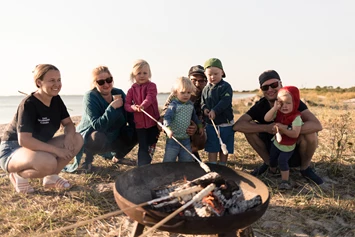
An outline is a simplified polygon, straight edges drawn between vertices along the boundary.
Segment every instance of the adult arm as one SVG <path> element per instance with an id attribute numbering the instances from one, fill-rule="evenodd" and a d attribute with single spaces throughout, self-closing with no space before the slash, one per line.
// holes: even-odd
<path id="1" fill-rule="evenodd" d="M 91 125 L 96 131 L 106 132 L 113 126 L 117 127 L 118 123 L 123 126 L 126 122 L 124 111 L 122 104 L 115 109 L 111 104 L 105 107 L 103 99 L 99 97 L 99 95 L 95 96 L 94 94 L 89 94 L 84 100 L 84 108 L 87 114 L 90 119 Z M 113 102 L 118 102 L 118 100 L 117 100 Z M 122 101 L 119 103 L 123 103 Z"/>
<path id="2" fill-rule="evenodd" d="M 74 147 L 75 139 L 75 135 L 76 133 L 74 124 L 69 116 L 61 121 L 61 123 L 64 128 L 64 136 L 65 134 L 64 141 L 64 148 L 69 149 L 67 150 L 73 151 L 75 146 Z"/>
<path id="3" fill-rule="evenodd" d="M 19 132 L 18 135 L 18 141 L 20 145 L 21 146 L 34 151 L 42 151 L 54 154 L 56 156 L 65 159 L 70 159 L 73 157 L 71 151 L 67 149 L 61 148 L 55 146 L 41 141 L 37 139 L 32 136 L 32 133 L 24 132 Z"/>
<path id="4" fill-rule="evenodd" d="M 238 132 L 245 133 L 257 133 L 266 132 L 272 134 L 274 134 L 275 133 L 273 127 L 274 127 L 274 123 L 268 124 L 258 124 L 252 121 L 252 119 L 250 115 L 246 114 L 244 114 L 237 120 L 233 126 L 233 130 Z"/>
<path id="5" fill-rule="evenodd" d="M 300 134 L 308 134 L 318 132 L 322 130 L 322 126 L 320 122 L 315 116 L 314 114 L 307 109 L 301 112 L 301 116 L 302 120 L 304 123 L 301 128 Z"/>

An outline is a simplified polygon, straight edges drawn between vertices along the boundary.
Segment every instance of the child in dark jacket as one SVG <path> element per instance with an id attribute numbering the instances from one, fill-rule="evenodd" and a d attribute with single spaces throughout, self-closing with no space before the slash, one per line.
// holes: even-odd
<path id="1" fill-rule="evenodd" d="M 229 83 L 222 79 L 226 76 L 220 60 L 216 58 L 211 58 L 205 62 L 204 67 L 206 76 L 208 80 L 208 84 L 204 88 L 202 92 L 201 105 L 205 118 L 207 139 L 205 149 L 208 153 L 209 163 L 217 164 L 217 156 L 219 153 L 219 164 L 226 165 L 228 158 L 228 154 L 233 154 L 234 150 L 234 132 L 232 128 L 234 123 L 233 118 L 232 100 L 233 94 L 233 90 Z M 218 131 L 227 151 L 225 155 L 222 150 L 222 146 L 217 135 L 216 128 Z M 215 130 L 212 120 L 216 126 Z"/>
<path id="2" fill-rule="evenodd" d="M 157 99 L 157 88 L 155 83 L 151 82 L 151 72 L 149 64 L 144 60 L 139 60 L 135 62 L 131 75 L 131 79 L 133 83 L 132 87 L 128 90 L 124 107 L 127 112 L 134 112 L 134 120 L 139 144 L 138 157 L 138 166 L 146 165 L 151 163 L 158 137 L 160 132 L 155 121 L 150 118 L 141 111 L 142 109 L 157 120 L 160 118 Z"/>

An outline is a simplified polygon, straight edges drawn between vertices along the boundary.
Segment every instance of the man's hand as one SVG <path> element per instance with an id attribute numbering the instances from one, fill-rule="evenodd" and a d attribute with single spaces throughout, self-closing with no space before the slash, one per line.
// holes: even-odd
<path id="1" fill-rule="evenodd" d="M 66 136 L 65 134 L 64 141 L 64 148 L 65 148 L 71 151 L 74 151 L 75 136 L 71 135 L 72 134 L 67 134 Z"/>
<path id="2" fill-rule="evenodd" d="M 193 136 L 196 132 L 197 131 L 197 127 L 196 123 L 195 123 L 192 121 L 191 121 L 189 126 L 186 131 L 186 132 L 189 136 Z"/>
<path id="3" fill-rule="evenodd" d="M 273 123 L 266 125 L 267 126 L 265 133 L 266 132 L 270 134 L 276 134 L 276 132 L 277 132 L 275 127 L 275 123 Z M 265 125 L 261 125 L 261 126 L 265 126 Z"/>

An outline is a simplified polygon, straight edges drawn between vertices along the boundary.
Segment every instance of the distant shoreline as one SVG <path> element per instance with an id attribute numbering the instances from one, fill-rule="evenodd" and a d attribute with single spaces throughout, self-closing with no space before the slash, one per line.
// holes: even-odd
<path id="1" fill-rule="evenodd" d="M 9 123 L 4 123 L 6 124 L 0 124 L 0 142 L 4 131 L 5 131 L 6 128 Z M 81 116 L 71 116 L 71 118 L 76 125 L 80 122 L 81 118 Z M 234 98 L 233 100 L 233 104 L 237 102 L 238 101 L 243 100 L 248 98 Z M 250 93 L 245 93 L 248 94 Z"/>

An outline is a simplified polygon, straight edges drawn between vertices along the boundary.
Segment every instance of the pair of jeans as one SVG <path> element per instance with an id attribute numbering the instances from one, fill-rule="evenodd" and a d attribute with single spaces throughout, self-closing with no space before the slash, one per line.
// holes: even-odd
<path id="1" fill-rule="evenodd" d="M 172 139 L 167 138 L 163 162 L 175 162 L 177 157 L 179 162 L 192 162 L 193 158 L 190 153 L 189 153 L 175 141 Z M 191 146 L 190 137 L 186 139 L 178 140 L 181 144 L 191 152 Z"/>
<path id="2" fill-rule="evenodd" d="M 278 164 L 280 170 L 283 171 L 287 171 L 289 170 L 289 166 L 288 162 L 294 152 L 294 150 L 293 150 L 289 152 L 285 152 L 281 151 L 272 143 L 270 151 L 270 167 L 277 167 Z"/>

